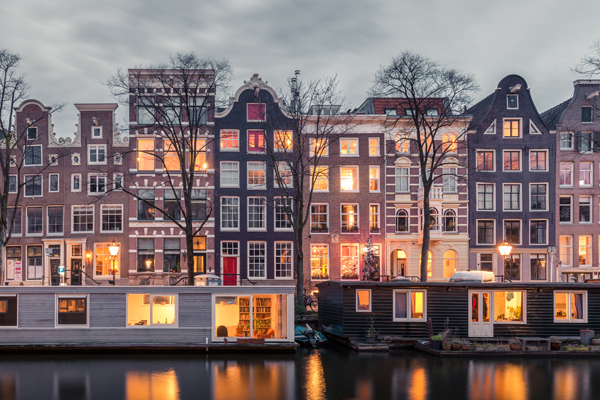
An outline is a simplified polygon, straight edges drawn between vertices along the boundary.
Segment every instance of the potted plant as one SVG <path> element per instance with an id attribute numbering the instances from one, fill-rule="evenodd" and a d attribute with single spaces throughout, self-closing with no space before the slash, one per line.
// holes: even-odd
<path id="1" fill-rule="evenodd" d="M 509 345 L 511 350 L 521 350 L 521 340 L 516 337 L 509 339 Z"/>
<path id="2" fill-rule="evenodd" d="M 467 340 L 465 340 L 460 342 L 462 350 L 463 350 L 467 351 L 471 349 L 472 342 Z"/>
<path id="3" fill-rule="evenodd" d="M 431 337 L 432 343 L 432 348 L 436 350 L 441 350 L 442 348 L 442 343 L 444 338 L 442 334 L 436 334 L 438 335 L 434 335 Z"/>
<path id="4" fill-rule="evenodd" d="M 451 342 L 451 349 L 454 351 L 460 350 L 461 346 L 460 341 L 456 341 L 456 340 Z"/>
<path id="5" fill-rule="evenodd" d="M 561 349 L 561 346 L 562 342 L 559 338 L 555 336 L 551 336 L 550 338 L 551 344 L 551 350 L 556 351 Z"/>
<path id="6" fill-rule="evenodd" d="M 376 331 L 374 327 L 374 319 L 372 315 L 370 319 L 370 324 L 367 330 L 366 341 L 368 343 L 374 343 L 376 339 Z"/>

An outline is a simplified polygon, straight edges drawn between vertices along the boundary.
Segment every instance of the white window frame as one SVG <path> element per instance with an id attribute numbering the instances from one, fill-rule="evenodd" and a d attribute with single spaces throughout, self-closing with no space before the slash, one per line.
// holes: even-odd
<path id="1" fill-rule="evenodd" d="M 289 222 L 287 223 L 291 226 L 285 228 L 277 227 L 277 223 L 278 221 L 283 222 L 278 217 L 278 207 L 277 201 L 281 201 L 283 205 L 284 205 L 286 201 L 290 200 L 290 206 L 293 211 L 293 202 L 291 198 L 287 197 L 275 197 L 273 202 L 274 224 L 274 230 L 277 231 L 293 231 L 293 227 L 291 223 Z M 284 210 L 283 214 L 286 218 L 288 216 L 287 215 Z"/>
<path id="2" fill-rule="evenodd" d="M 380 167 L 375 165 L 370 165 L 369 168 L 369 192 L 372 193 L 380 193 L 381 191 L 381 174 Z M 371 181 L 373 180 L 371 177 L 371 170 L 376 170 L 377 172 L 377 180 L 376 178 L 377 184 L 377 190 L 372 190 L 371 187 Z"/>
<path id="3" fill-rule="evenodd" d="M 548 183 L 546 182 L 533 182 L 529 184 L 529 211 L 534 212 L 543 212 L 548 211 Z M 545 206 L 547 206 L 543 209 L 537 210 L 532 209 L 532 200 L 533 196 L 532 191 L 532 185 L 544 185 L 546 188 L 546 192 L 544 196 L 545 198 Z M 540 195 L 535 195 L 538 196 Z"/>
<path id="4" fill-rule="evenodd" d="M 588 323 L 588 292 L 583 290 L 554 290 L 553 295 L 553 323 Z M 570 299 L 572 294 L 583 294 L 583 319 L 578 319 L 574 320 L 571 316 L 571 303 Z M 556 293 L 566 293 L 568 301 L 567 310 L 567 319 L 556 319 Z"/>
<path id="5" fill-rule="evenodd" d="M 542 245 L 547 246 L 548 244 L 550 226 L 549 225 L 549 221 L 546 219 L 530 219 L 529 222 L 529 227 L 528 231 L 529 235 L 529 244 L 533 246 L 537 246 Z M 545 221 L 546 225 L 544 243 L 532 243 L 531 240 L 531 231 L 532 223 L 535 222 Z"/>
<path id="6" fill-rule="evenodd" d="M 507 94 L 506 101 L 506 106 L 507 110 L 518 110 L 519 108 L 519 95 L 517 94 Z M 517 102 L 516 101 L 517 106 L 515 107 L 510 107 L 509 98 L 516 98 Z"/>
<path id="7" fill-rule="evenodd" d="M 511 173 L 522 172 L 523 170 L 522 165 L 523 167 L 523 162 L 522 157 L 523 159 L 523 153 L 521 149 L 504 149 L 502 153 L 502 171 L 507 173 Z M 519 158 L 518 163 L 519 165 L 517 170 L 511 169 L 506 169 L 505 162 L 505 155 L 508 153 L 517 153 L 519 154 Z"/>
<path id="8" fill-rule="evenodd" d="M 265 190 L 267 181 L 266 172 L 266 163 L 263 161 L 248 161 L 247 164 L 247 190 Z M 254 185 L 250 183 L 250 177 L 251 165 L 256 166 L 261 166 L 261 169 L 252 169 L 252 171 L 263 172 L 263 184 Z"/>
<path id="9" fill-rule="evenodd" d="M 522 205 L 522 185 L 521 183 L 517 183 L 511 182 L 513 183 L 503 183 L 502 200 L 503 198 L 503 211 L 506 212 L 521 212 L 523 208 Z M 516 209 L 511 209 L 513 208 L 507 209 L 506 206 L 504 198 L 506 194 L 506 192 L 505 191 L 508 185 L 513 186 L 517 186 L 519 191 L 518 194 L 518 208 Z M 512 204 L 512 200 L 510 203 Z M 513 194 L 512 192 L 511 195 Z"/>
<path id="10" fill-rule="evenodd" d="M 89 144 L 88 147 L 88 165 L 107 165 L 107 145 L 105 144 Z M 100 148 L 104 150 L 104 161 L 98 161 L 99 156 L 98 158 Z M 92 154 L 92 150 L 96 150 L 96 161 L 92 161 L 91 159 Z"/>
<path id="11" fill-rule="evenodd" d="M 123 173 L 114 173 L 113 176 L 113 190 L 118 191 L 122 191 L 123 189 L 124 175 Z"/>
<path id="12" fill-rule="evenodd" d="M 50 193 L 56 193 L 60 192 L 60 175 L 57 173 L 50 173 L 48 179 L 48 186 L 49 184 L 48 191 Z M 52 190 L 52 177 L 55 176 L 56 176 L 57 181 L 56 184 L 56 190 Z"/>
<path id="13" fill-rule="evenodd" d="M 240 188 L 240 170 L 238 161 L 220 161 L 220 186 L 223 188 Z M 237 174 L 237 183 L 224 183 L 224 171 L 232 174 L 232 176 L 234 172 Z M 228 164 L 236 168 L 228 169 L 223 167 Z"/>
<path id="14" fill-rule="evenodd" d="M 220 131 L 219 142 L 220 151 L 223 152 L 239 152 L 240 146 L 240 131 L 237 129 L 221 129 Z M 237 147 L 224 147 L 222 146 L 223 140 L 223 134 L 224 132 L 229 133 L 235 133 L 237 136 L 236 143 L 237 141 Z M 227 141 L 231 142 L 231 140 L 227 139 Z"/>
<path id="15" fill-rule="evenodd" d="M 579 178 L 578 182 L 580 187 L 585 188 L 589 188 L 593 186 L 593 177 L 594 163 L 592 162 L 580 162 L 579 165 Z M 583 173 L 582 166 L 584 165 L 589 165 L 589 184 L 586 184 L 582 183 L 582 171 Z"/>
<path id="16" fill-rule="evenodd" d="M 264 122 L 266 121 L 267 113 L 267 107 L 266 103 L 257 102 L 253 102 L 251 103 L 247 103 L 246 106 L 246 121 L 249 122 Z M 264 115 L 261 115 L 262 119 L 257 119 L 253 120 L 249 119 L 249 107 L 247 107 L 252 105 L 258 105 L 263 107 L 264 109 Z"/>
<path id="17" fill-rule="evenodd" d="M 354 165 L 346 165 L 344 166 L 340 166 L 340 192 L 351 192 L 358 193 L 360 190 L 359 167 L 360 166 Z M 353 171 L 352 176 L 353 187 L 357 187 L 354 189 L 346 190 L 342 188 L 342 173 L 344 169 L 350 169 L 354 171 L 355 171 L 355 175 Z"/>
<path id="18" fill-rule="evenodd" d="M 339 139 L 340 145 L 340 157 L 358 157 L 359 155 L 359 139 L 357 138 L 341 138 Z M 351 146 L 352 142 L 356 142 L 356 153 L 349 153 Z M 345 144 L 346 144 L 346 148 L 348 152 L 347 154 L 344 154 L 342 150 L 344 145 Z"/>
<path id="19" fill-rule="evenodd" d="M 267 241 L 247 241 L 247 274 L 249 278 L 260 280 L 267 280 Z M 263 266 L 262 271 L 264 272 L 264 276 L 258 276 L 254 275 L 255 272 L 250 270 L 250 257 L 251 257 L 250 253 L 250 249 L 252 245 L 261 245 L 264 252 L 263 261 Z"/>
<path id="20" fill-rule="evenodd" d="M 93 139 L 100 139 L 103 137 L 103 133 L 102 126 L 98 126 L 94 125 L 91 128 L 90 137 Z M 99 135 L 95 135 L 96 130 L 100 131 Z"/>
<path id="21" fill-rule="evenodd" d="M 330 224 L 329 209 L 330 211 L 329 203 L 311 203 L 310 208 L 311 206 L 311 211 L 310 230 L 310 234 L 329 234 L 330 232 Z M 327 232 L 312 231 L 312 216 L 315 215 L 326 215 L 327 227 Z M 317 214 L 313 214 L 312 206 L 325 206 L 326 208 L 326 213 L 324 214 L 319 213 Z"/>
<path id="22" fill-rule="evenodd" d="M 527 291 L 518 289 L 516 290 L 511 290 L 508 288 L 500 290 L 493 290 L 491 294 L 490 310 L 491 318 L 493 324 L 504 325 L 527 325 Z M 520 292 L 523 300 L 521 314 L 523 318 L 523 321 L 496 321 L 495 306 L 495 292 L 505 293 L 510 292 Z M 538 282 L 543 282 L 541 281 L 535 281 Z"/>
<path id="23" fill-rule="evenodd" d="M 46 207 L 46 222 L 45 220 L 47 235 L 50 236 L 63 236 L 65 232 L 65 216 L 64 207 L 61 205 L 56 206 L 54 205 L 50 205 Z M 49 214 L 50 208 L 54 208 L 54 207 L 63 209 L 62 210 L 62 232 L 50 232 L 50 216 Z"/>
<path id="24" fill-rule="evenodd" d="M 360 205 L 357 203 L 341 203 L 340 206 L 340 232 L 344 234 L 360 234 Z M 356 232 L 347 232 L 343 230 L 343 225 L 344 215 L 356 215 L 356 221 L 354 225 L 357 227 Z M 344 214 L 343 209 L 344 206 L 356 206 L 356 214 L 352 213 Z"/>
<path id="25" fill-rule="evenodd" d="M 380 151 L 380 138 L 378 137 L 370 137 L 368 138 L 369 150 L 369 157 L 379 157 L 381 152 Z M 374 147 L 371 143 L 372 140 L 376 140 L 376 154 L 371 154 L 371 151 Z"/>
<path id="26" fill-rule="evenodd" d="M 496 184 L 491 182 L 477 182 L 476 185 L 476 207 L 477 211 L 496 211 Z M 488 186 L 488 185 L 492 187 L 492 207 L 491 209 L 485 208 L 480 208 L 479 205 L 479 187 L 482 186 Z M 486 203 L 485 198 L 486 193 L 482 193 L 484 196 L 484 202 L 483 200 L 484 207 Z"/>
<path id="27" fill-rule="evenodd" d="M 369 233 L 372 234 L 377 234 L 382 233 L 381 218 L 380 213 L 381 215 L 381 208 L 380 203 L 369 203 Z M 375 231 L 371 229 L 371 218 L 372 216 L 376 216 L 377 220 L 378 231 Z M 373 206 L 377 206 L 377 213 L 373 213 L 372 214 L 371 209 Z"/>
<path id="28" fill-rule="evenodd" d="M 573 187 L 573 163 L 571 162 L 560 162 L 559 165 L 559 174 L 558 179 L 559 187 Z M 571 166 L 570 167 L 569 177 L 570 183 L 561 184 L 562 167 L 563 165 L 567 166 Z"/>
<path id="29" fill-rule="evenodd" d="M 495 219 L 486 218 L 482 218 L 480 219 L 476 219 L 475 224 L 475 235 L 476 243 L 477 245 L 490 246 L 495 246 L 497 238 L 496 233 L 496 226 L 497 220 Z M 488 222 L 491 221 L 493 222 L 492 233 L 492 243 L 481 243 L 479 242 L 478 227 L 478 222 L 480 221 L 484 221 Z"/>
<path id="30" fill-rule="evenodd" d="M 179 327 L 179 311 L 178 294 L 172 293 L 128 293 L 126 297 L 127 298 L 126 305 L 126 321 L 129 321 L 129 294 L 140 294 L 149 295 L 149 318 L 148 325 L 139 326 L 133 325 L 126 325 L 126 329 L 171 329 Z M 152 324 L 153 314 L 153 297 L 157 297 L 155 296 L 173 297 L 174 312 L 175 320 L 173 324 Z"/>
<path id="31" fill-rule="evenodd" d="M 289 279 L 293 278 L 294 255 L 293 246 L 293 241 L 274 241 L 274 251 L 273 255 L 274 257 L 274 279 Z M 278 276 L 278 272 L 277 268 L 278 264 L 278 261 L 280 261 L 280 257 L 277 256 L 278 245 L 289 245 L 290 253 L 289 259 L 290 259 L 289 267 L 289 271 L 285 270 L 289 273 L 289 276 Z"/>
<path id="32" fill-rule="evenodd" d="M 329 192 L 329 168 L 326 166 L 317 166 L 315 167 L 311 166 L 311 185 L 313 184 L 312 181 L 315 171 L 315 169 L 323 169 L 325 172 L 325 174 L 318 172 L 319 176 L 315 179 L 314 183 L 316 184 L 320 180 L 325 180 L 327 184 L 325 189 L 322 190 L 320 189 L 313 188 L 313 192 Z"/>
<path id="33" fill-rule="evenodd" d="M 558 207 L 559 213 L 558 211 L 557 219 L 559 224 L 573 224 L 574 212 L 574 196 L 572 195 L 562 195 L 557 197 L 559 201 L 558 203 Z M 560 200 L 562 198 L 569 198 L 570 200 L 569 206 L 570 208 L 570 217 L 568 221 L 561 221 L 560 218 L 560 209 L 561 205 Z"/>
<path id="34" fill-rule="evenodd" d="M 395 166 L 394 171 L 394 193 L 410 193 L 410 186 L 411 188 L 410 179 L 410 166 Z M 402 190 L 402 186 L 403 180 L 406 184 L 406 190 Z M 407 174 L 400 174 L 403 172 L 407 172 Z"/>
<path id="35" fill-rule="evenodd" d="M 90 319 L 90 296 L 86 295 L 76 294 L 55 294 L 55 307 L 54 305 L 55 312 L 55 328 L 66 329 L 79 329 L 89 327 Z M 79 299 L 84 297 L 86 306 L 86 324 L 59 324 L 58 318 L 59 314 L 58 308 L 60 299 Z"/>
<path id="36" fill-rule="evenodd" d="M 523 220 L 518 218 L 504 218 L 506 219 L 502 219 L 502 233 L 503 241 L 506 242 L 507 240 L 505 226 L 505 222 L 508 221 L 514 222 L 517 221 L 519 222 L 519 233 L 518 237 L 519 241 L 517 243 L 513 242 L 509 242 L 514 246 L 515 245 L 522 245 L 523 241 L 523 229 L 524 227 Z M 521 258 L 521 260 L 520 266 L 522 270 L 522 262 L 523 260 Z"/>
<path id="37" fill-rule="evenodd" d="M 573 132 L 567 132 L 560 132 L 559 135 L 559 146 L 560 150 L 573 150 L 574 148 L 574 137 Z M 564 147 L 562 146 L 563 142 L 563 135 L 565 135 L 565 142 L 570 140 L 570 146 L 568 147 Z"/>
<path id="38" fill-rule="evenodd" d="M 95 222 L 95 208 L 93 204 L 91 205 L 72 205 L 71 208 L 71 222 L 70 226 L 72 235 L 73 234 L 83 234 L 94 233 L 95 229 L 94 230 Z M 91 206 L 92 214 L 92 230 L 90 231 L 83 231 L 85 230 L 77 231 L 74 228 L 75 221 L 74 218 L 74 213 L 76 208 L 79 209 L 89 209 Z"/>
<path id="39" fill-rule="evenodd" d="M 581 118 L 580 120 L 582 124 L 592 124 L 594 121 L 594 107 L 592 106 L 586 105 L 582 105 L 581 108 Z M 591 121 L 584 121 L 583 118 L 583 110 L 585 108 L 589 108 L 590 110 Z"/>
<path id="40" fill-rule="evenodd" d="M 23 157 L 23 166 L 42 166 L 43 164 L 43 149 L 42 145 L 27 145 L 24 150 Z M 38 164 L 29 164 L 25 161 L 27 160 L 26 153 L 29 148 L 39 148 L 40 154 L 40 163 Z"/>
<path id="41" fill-rule="evenodd" d="M 275 166 L 273 169 L 274 187 L 285 188 L 293 188 L 293 182 L 292 167 L 288 161 L 277 161 L 281 182 L 283 186 L 279 184 L 277 177 L 277 173 L 275 171 Z"/>
<path id="42" fill-rule="evenodd" d="M 531 172 L 537 173 L 542 172 L 548 172 L 549 170 L 549 165 L 548 150 L 542 149 L 531 149 L 530 151 L 529 149 L 528 166 L 528 170 Z M 536 152 L 545 153 L 545 168 L 543 169 L 531 169 L 531 157 L 533 152 Z"/>
<path id="43" fill-rule="evenodd" d="M 355 304 L 355 311 L 358 312 L 368 313 L 372 312 L 372 296 L 371 289 L 356 289 L 355 296 L 356 297 Z M 368 308 L 366 309 L 362 309 L 360 308 L 359 297 L 359 292 L 367 292 L 368 294 Z"/>
<path id="44" fill-rule="evenodd" d="M 100 196 L 106 193 L 107 191 L 108 180 L 106 175 L 102 173 L 91 173 L 89 174 L 88 175 L 88 186 L 87 184 L 88 191 L 88 195 L 96 196 Z M 93 177 L 95 177 L 97 181 L 96 185 L 98 189 L 100 182 L 100 178 L 104 178 L 104 191 L 96 191 L 92 192 L 92 187 L 91 182 Z"/>
<path id="45" fill-rule="evenodd" d="M 331 279 L 331 267 L 330 260 L 331 256 L 330 247 L 329 243 L 310 243 L 310 254 L 312 254 L 313 247 L 317 246 L 318 247 L 325 247 L 327 250 L 327 273 L 328 277 L 326 278 L 313 278 L 312 275 L 312 262 L 311 265 L 311 281 L 326 281 Z M 320 260 L 320 256 L 319 254 L 319 258 Z"/>
<path id="46" fill-rule="evenodd" d="M 43 236 L 44 232 L 44 207 L 42 206 L 36 206 L 30 205 L 32 206 L 28 206 L 24 207 L 25 215 L 25 227 L 24 227 L 26 235 L 30 237 Z M 35 208 L 40 208 L 42 211 L 42 227 L 41 232 L 29 232 L 29 215 L 28 210 L 33 209 Z M 23 231 L 23 226 L 22 229 Z"/>
<path id="47" fill-rule="evenodd" d="M 317 157 L 328 157 L 329 155 L 329 148 L 328 139 L 326 138 L 312 138 L 310 139 L 309 148 L 309 156 L 315 156 L 315 150 L 317 141 L 322 142 L 324 142 L 324 148 L 320 155 L 317 155 Z"/>
<path id="48" fill-rule="evenodd" d="M 24 176 L 23 187 L 23 196 L 26 198 L 33 198 L 43 196 L 43 175 L 39 174 L 41 175 L 26 175 Z M 27 195 L 27 187 L 28 183 L 32 184 L 34 179 L 39 179 L 40 181 L 40 192 L 39 194 Z M 27 177 L 31 177 L 31 179 L 29 178 Z"/>
<path id="49" fill-rule="evenodd" d="M 8 193 L 12 194 L 18 192 L 18 176 L 16 175 L 10 174 L 12 175 L 9 175 L 9 186 Z M 13 180 L 14 178 L 14 189 L 11 189 L 11 187 L 12 183 L 10 181 Z"/>
<path id="50" fill-rule="evenodd" d="M 591 195 L 579 195 L 578 202 L 578 207 L 577 212 L 578 218 L 577 222 L 580 224 L 588 225 L 593 224 L 593 196 Z M 581 207 L 584 206 L 588 206 L 589 210 L 589 221 L 582 221 L 581 218 L 582 216 L 581 211 Z M 589 199 L 589 203 L 583 203 L 582 200 L 585 199 Z"/>
<path id="51" fill-rule="evenodd" d="M 247 231 L 267 231 L 267 201 L 266 197 L 258 196 L 247 196 Z M 250 227 L 251 215 L 251 207 L 258 208 L 256 207 L 262 208 L 262 219 L 256 221 L 260 222 L 261 226 L 259 227 Z M 250 205 L 251 200 L 257 200 L 263 203 L 256 205 Z"/>
<path id="52" fill-rule="evenodd" d="M 503 118 L 502 129 L 503 139 L 518 139 L 523 137 L 523 121 L 521 117 L 510 118 L 506 117 L 508 118 Z M 510 121 L 511 120 L 518 120 L 519 122 L 519 135 L 517 136 L 506 136 L 505 133 L 504 126 L 506 121 Z"/>
<path id="53" fill-rule="evenodd" d="M 475 160 L 476 164 L 476 171 L 479 172 L 486 172 L 484 173 L 496 172 L 496 151 L 493 149 L 477 149 L 476 152 L 476 156 Z M 492 169 L 479 169 L 478 166 L 479 166 L 478 161 L 478 154 L 480 153 L 492 153 Z M 485 158 L 484 160 L 484 165 L 485 163 Z"/>
<path id="54" fill-rule="evenodd" d="M 100 233 L 122 233 L 125 221 L 124 209 L 122 204 L 101 204 L 100 209 Z M 103 222 L 104 214 L 105 210 L 109 211 L 112 210 L 116 210 L 118 209 L 120 210 L 121 218 L 121 230 L 104 230 L 103 227 L 104 223 Z"/>
<path id="55" fill-rule="evenodd" d="M 573 235 L 559 235 L 558 248 L 558 259 L 562 264 L 563 267 L 572 267 L 573 265 L 573 242 L 574 240 Z M 564 256 L 566 259 L 566 254 L 564 255 L 562 254 L 561 249 L 563 249 L 564 248 L 569 248 L 570 250 L 570 262 L 566 263 L 560 259 Z M 568 238 L 570 243 L 570 244 L 566 246 L 562 246 L 560 240 L 562 238 Z"/>
<path id="56" fill-rule="evenodd" d="M 593 235 L 578 235 L 577 238 L 577 250 L 578 250 L 577 254 L 580 255 L 581 253 L 581 249 L 582 247 L 587 249 L 590 251 L 589 252 L 585 254 L 589 254 L 589 258 L 588 263 L 584 264 L 578 264 L 579 267 L 588 268 L 592 267 L 593 259 Z M 581 246 L 580 243 L 580 239 L 583 238 L 589 238 L 589 245 L 585 246 Z"/>
<path id="57" fill-rule="evenodd" d="M 405 322 L 409 321 L 414 322 L 427 322 L 427 290 L 407 289 L 409 290 L 393 290 L 393 295 L 392 320 L 395 322 Z M 411 300 L 412 302 L 412 298 L 411 294 L 414 292 L 418 292 L 423 293 L 423 318 L 412 318 L 410 310 L 412 309 Z M 395 314 L 396 306 L 395 307 L 397 293 L 404 293 L 407 297 L 406 305 L 407 313 L 407 318 L 397 318 Z"/>
<path id="58" fill-rule="evenodd" d="M 76 174 L 71 174 L 71 192 L 80 192 L 83 190 L 81 189 L 82 183 L 82 174 L 80 173 L 74 173 Z M 78 181 L 79 187 L 77 190 L 75 187 L 75 179 L 78 178 L 79 182 Z"/>
<path id="59" fill-rule="evenodd" d="M 220 203 L 220 229 L 223 231 L 240 231 L 240 197 L 234 196 L 221 196 L 219 203 Z M 223 227 L 223 207 L 231 207 L 237 209 L 237 227 Z M 223 202 L 224 199 L 233 199 L 237 200 L 237 205 L 224 205 Z"/>
<path id="60" fill-rule="evenodd" d="M 589 154 L 593 153 L 594 145 L 594 143 L 593 132 L 580 132 L 580 140 L 578 141 L 580 145 L 579 148 L 579 152 L 583 154 Z M 583 150 L 584 141 L 586 141 L 589 148 L 588 150 Z"/>

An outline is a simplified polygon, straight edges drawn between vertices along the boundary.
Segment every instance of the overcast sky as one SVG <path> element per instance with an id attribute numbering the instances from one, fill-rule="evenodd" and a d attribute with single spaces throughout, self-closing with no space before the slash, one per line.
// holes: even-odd
<path id="1" fill-rule="evenodd" d="M 360 105 L 365 98 L 376 69 L 404 50 L 411 50 L 478 77 L 481 88 L 479 100 L 492 92 L 503 77 L 513 73 L 522 75 L 527 81 L 539 113 L 571 97 L 573 80 L 580 78 L 570 70 L 600 37 L 600 1 L 574 0 L 506 0 L 501 2 L 476 0 L 370 0 L 366 1 L 316 0 L 223 0 L 219 1 L 143 0 L 20 0 L 15 2 L 3 1 L 0 5 L 0 46 L 23 56 L 22 68 L 31 87 L 30 96 L 48 105 L 63 101 L 68 103 L 67 108 L 54 117 L 55 131 L 60 136 L 71 135 L 75 130 L 77 112 L 72 103 L 115 102 L 103 82 L 120 67 L 124 69 L 165 61 L 177 51 L 193 51 L 202 57 L 228 58 L 233 68 L 232 90 L 236 89 L 255 72 L 276 89 L 285 88 L 286 80 L 298 69 L 304 79 L 338 75 L 348 108 Z M 118 122 L 123 126 L 126 110 L 119 106 Z"/>

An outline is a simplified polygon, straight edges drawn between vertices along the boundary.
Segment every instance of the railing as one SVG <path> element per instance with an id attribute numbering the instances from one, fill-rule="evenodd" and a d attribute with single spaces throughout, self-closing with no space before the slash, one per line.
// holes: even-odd
<path id="1" fill-rule="evenodd" d="M 432 187 L 430 190 L 429 195 L 429 199 L 432 200 L 442 200 L 443 198 L 443 188 L 441 187 Z M 419 200 L 423 200 L 424 198 L 424 188 L 420 188 L 418 189 L 417 198 Z"/>
<path id="2" fill-rule="evenodd" d="M 251 281 L 249 278 L 245 277 L 241 277 L 241 274 L 222 273 L 222 277 L 230 277 L 235 276 L 236 278 L 236 283 L 238 280 L 238 276 L 239 278 L 239 282 L 243 285 L 249 285 L 247 284 L 256 285 L 257 283 L 258 282 Z M 222 278 L 221 284 L 223 285 L 224 283 L 224 278 L 223 280 Z"/>

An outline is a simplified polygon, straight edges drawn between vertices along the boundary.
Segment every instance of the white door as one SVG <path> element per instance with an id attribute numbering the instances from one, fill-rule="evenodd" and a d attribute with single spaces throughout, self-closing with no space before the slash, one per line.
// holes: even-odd
<path id="1" fill-rule="evenodd" d="M 469 337 L 493 337 L 493 326 L 491 318 L 491 292 L 477 291 L 469 291 Z"/>

